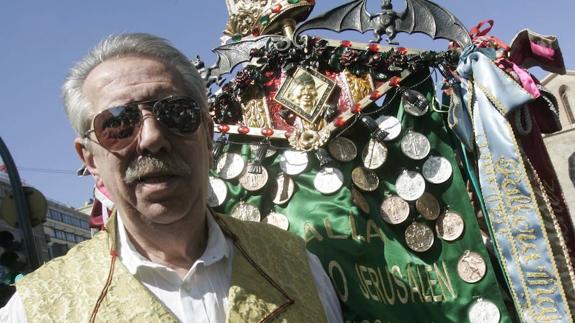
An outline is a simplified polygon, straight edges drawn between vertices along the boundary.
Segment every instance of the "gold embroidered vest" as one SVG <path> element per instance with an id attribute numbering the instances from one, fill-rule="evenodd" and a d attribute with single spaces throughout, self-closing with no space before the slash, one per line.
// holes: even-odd
<path id="1" fill-rule="evenodd" d="M 304 242 L 299 238 L 270 226 L 239 221 L 232 218 L 213 215 L 226 235 L 234 240 L 235 248 L 232 263 L 232 278 L 228 296 L 229 304 L 227 322 L 326 322 L 324 309 L 319 299 L 308 263 Z M 66 256 L 51 261 L 27 276 L 17 284 L 17 290 L 23 301 L 29 322 L 88 322 L 98 299 L 108 279 L 112 259 L 110 252 L 115 246 L 115 218 L 111 217 L 106 229 L 114 234 L 103 231 L 90 240 L 82 243 L 70 250 Z M 108 288 L 95 317 L 95 322 L 178 322 L 172 313 L 129 272 L 120 261 L 116 261 Z"/>

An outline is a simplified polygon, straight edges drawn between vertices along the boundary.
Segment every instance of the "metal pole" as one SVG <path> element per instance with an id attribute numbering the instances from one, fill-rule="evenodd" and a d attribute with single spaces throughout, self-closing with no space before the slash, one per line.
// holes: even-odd
<path id="1" fill-rule="evenodd" d="M 29 267 L 33 270 L 39 267 L 39 259 L 36 251 L 34 237 L 31 224 L 30 213 L 26 196 L 23 189 L 19 175 L 11 155 L 1 136 L 0 137 L 0 155 L 6 167 L 11 185 L 17 212 L 19 226 L 23 234 L 23 240 L 27 255 Z"/>

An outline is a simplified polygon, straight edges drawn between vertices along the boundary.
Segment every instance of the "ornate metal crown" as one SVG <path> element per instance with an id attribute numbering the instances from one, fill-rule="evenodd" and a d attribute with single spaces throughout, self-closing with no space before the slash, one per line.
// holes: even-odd
<path id="1" fill-rule="evenodd" d="M 273 34 L 281 31 L 286 26 L 294 26 L 298 23 L 304 21 L 308 16 L 315 4 L 315 0 L 226 0 L 229 14 L 229 19 L 223 34 L 222 43 L 231 38 L 236 41 L 252 36 L 256 37 L 263 34 Z"/>

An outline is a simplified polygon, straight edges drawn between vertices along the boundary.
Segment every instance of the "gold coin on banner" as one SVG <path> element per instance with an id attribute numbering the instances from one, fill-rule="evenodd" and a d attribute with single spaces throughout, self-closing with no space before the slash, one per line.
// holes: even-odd
<path id="1" fill-rule="evenodd" d="M 405 240 L 408 247 L 412 250 L 416 252 L 424 252 L 430 249 L 434 242 L 434 235 L 432 230 L 424 223 L 415 222 L 410 224 L 405 231 Z"/>
<path id="2" fill-rule="evenodd" d="M 434 221 L 439 217 L 441 211 L 440 206 L 438 201 L 431 193 L 425 192 L 416 202 L 416 208 L 419 213 L 427 220 Z"/>
<path id="3" fill-rule="evenodd" d="M 357 166 L 352 172 L 352 181 L 357 187 L 363 191 L 368 192 L 372 192 L 376 190 L 379 186 L 380 181 L 376 173 L 370 170 L 360 166 Z"/>
<path id="4" fill-rule="evenodd" d="M 328 146 L 328 150 L 332 157 L 337 160 L 341 162 L 349 162 L 353 160 L 357 155 L 357 148 L 355 144 L 350 139 L 343 137 L 337 137 L 329 142 Z"/>

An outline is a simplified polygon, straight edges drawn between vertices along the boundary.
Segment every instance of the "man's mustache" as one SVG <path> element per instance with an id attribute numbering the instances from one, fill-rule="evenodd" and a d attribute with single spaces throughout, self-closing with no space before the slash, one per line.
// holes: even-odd
<path id="1" fill-rule="evenodd" d="M 125 172 L 124 181 L 126 184 L 130 184 L 140 180 L 145 177 L 151 175 L 157 176 L 168 175 L 174 175 L 179 176 L 192 174 L 191 167 L 180 158 L 172 155 L 159 157 L 155 156 L 147 155 L 133 161 L 128 167 Z"/>

